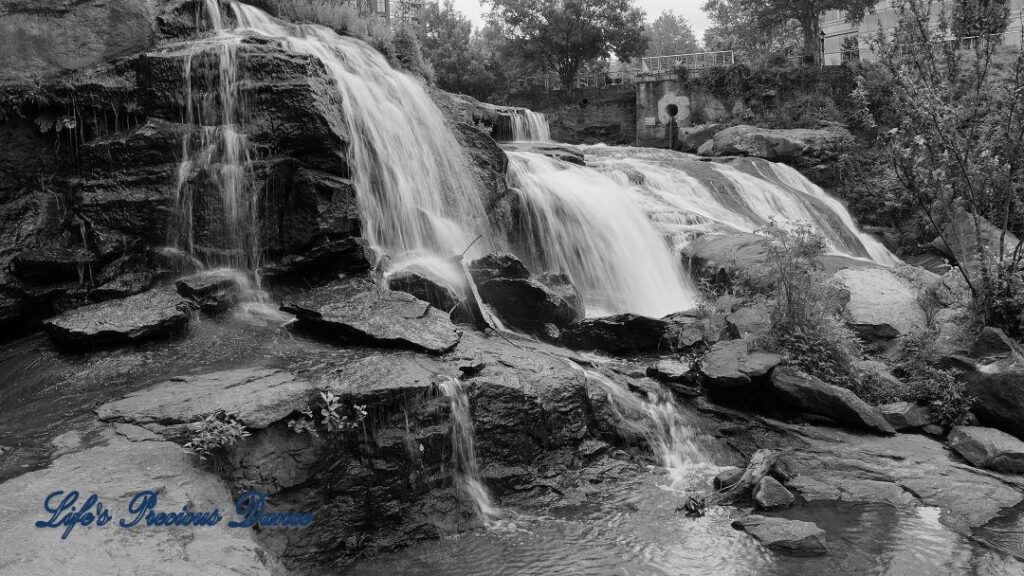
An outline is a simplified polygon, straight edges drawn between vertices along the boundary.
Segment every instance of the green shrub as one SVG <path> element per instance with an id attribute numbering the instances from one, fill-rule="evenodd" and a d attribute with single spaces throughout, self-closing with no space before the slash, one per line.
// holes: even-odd
<path id="1" fill-rule="evenodd" d="M 342 404 L 341 398 L 329 390 L 319 392 L 319 398 L 316 404 L 301 411 L 302 416 L 291 420 L 287 424 L 290 429 L 297 433 L 307 433 L 314 438 L 319 438 L 321 430 L 329 434 L 347 432 L 356 428 L 365 418 L 367 414 L 364 405 L 352 405 L 350 410 L 346 411 Z"/>
<path id="2" fill-rule="evenodd" d="M 929 407 L 933 420 L 944 427 L 967 422 L 975 398 L 967 395 L 965 383 L 958 379 L 953 372 L 935 368 L 934 363 L 939 355 L 936 345 L 935 333 L 929 331 L 923 331 L 905 337 L 897 353 L 894 374 L 910 383 L 909 389 L 901 400 L 913 402 Z"/>
<path id="3" fill-rule="evenodd" d="M 433 81 L 434 74 L 430 66 L 424 59 L 420 40 L 416 32 L 408 24 L 402 24 L 394 30 L 392 42 L 394 49 L 394 58 L 409 70 L 422 76 L 429 81 Z"/>
<path id="4" fill-rule="evenodd" d="M 219 411 L 208 416 L 199 423 L 189 442 L 184 445 L 186 449 L 194 453 L 204 460 L 209 456 L 214 455 L 231 446 L 240 440 L 251 435 L 234 415 L 221 411 Z"/>

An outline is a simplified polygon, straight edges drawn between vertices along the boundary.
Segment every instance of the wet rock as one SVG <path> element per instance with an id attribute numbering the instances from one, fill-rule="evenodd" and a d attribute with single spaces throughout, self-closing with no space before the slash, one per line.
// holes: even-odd
<path id="1" fill-rule="evenodd" d="M 73 280 L 80 281 L 90 276 L 93 269 L 99 270 L 99 260 L 92 252 L 80 248 L 76 249 L 52 247 L 27 251 L 16 255 L 11 262 L 12 272 L 20 278 L 33 282 L 48 283 Z"/>
<path id="2" fill-rule="evenodd" d="M 54 457 L 73 452 L 81 446 L 83 442 L 83 438 L 81 433 L 73 430 L 59 435 L 51 440 L 50 445 L 54 451 Z"/>
<path id="3" fill-rule="evenodd" d="M 713 344 L 721 338 L 727 337 L 728 327 L 725 323 L 716 322 L 716 319 L 703 317 L 695 311 L 685 311 L 671 314 L 662 318 L 667 324 L 666 337 L 672 345 L 673 349 L 682 350 Z"/>
<path id="4" fill-rule="evenodd" d="M 156 271 L 143 255 L 135 254 L 119 258 L 105 267 L 95 279 L 96 287 L 89 291 L 88 296 L 91 301 L 102 301 L 117 298 L 123 298 L 146 291 L 153 287 L 156 280 Z"/>
<path id="5" fill-rule="evenodd" d="M 876 407 L 890 425 L 897 431 L 924 427 L 931 423 L 930 413 L 927 407 L 919 406 L 913 403 L 907 402 L 896 402 Z"/>
<path id="6" fill-rule="evenodd" d="M 153 570 L 154 563 L 169 573 L 193 576 L 201 574 L 242 574 L 264 576 L 283 573 L 276 560 L 256 542 L 252 531 L 227 528 L 226 521 L 202 530 L 202 537 L 194 537 L 172 529 L 148 530 L 123 530 L 111 524 L 103 528 L 78 526 L 64 541 L 59 538 L 63 530 L 23 529 L 39 519 L 40 502 L 50 493 L 73 486 L 88 486 L 87 494 L 97 493 L 105 509 L 113 511 L 116 523 L 118 511 L 128 511 L 129 501 L 141 490 L 158 488 L 160 508 L 180 511 L 184 506 L 196 511 L 224 510 L 226 504 L 234 501 L 230 491 L 215 473 L 198 468 L 193 457 L 176 444 L 169 442 L 131 442 L 110 431 L 104 431 L 98 440 L 99 445 L 58 457 L 46 468 L 26 473 L 0 484 L 0 512 L 8 520 L 0 524 L 0 545 L 3 549 L 6 573 L 27 575 L 61 573 L 74 564 L 87 574 L 142 574 Z"/>
<path id="7" fill-rule="evenodd" d="M 995 429 L 977 426 L 954 426 L 947 439 L 949 446 L 956 452 L 972 464 L 979 467 L 1012 474 L 1024 474 L 1024 442 L 1010 435 Z"/>
<path id="8" fill-rule="evenodd" d="M 821 161 L 835 156 L 851 143 L 853 139 L 849 132 L 842 128 L 814 129 L 787 129 L 775 130 L 743 125 L 727 128 L 714 134 L 710 147 L 701 146 L 700 154 L 710 156 L 753 156 L 772 161 L 792 162 L 805 158 Z"/>
<path id="9" fill-rule="evenodd" d="M 585 307 L 583 299 L 581 295 L 572 282 L 568 275 L 559 273 L 544 273 L 537 276 L 535 279 L 563 299 L 573 310 L 577 318 L 581 318 L 585 317 Z"/>
<path id="10" fill-rule="evenodd" d="M 895 430 L 877 410 L 859 398 L 849 390 L 825 383 L 815 377 L 807 375 L 791 367 L 780 367 L 773 371 L 771 379 L 772 390 L 783 401 L 805 412 L 826 416 L 842 423 L 865 428 L 884 434 L 895 434 Z"/>
<path id="11" fill-rule="evenodd" d="M 175 334 L 183 330 L 189 321 L 189 312 L 181 297 L 172 291 L 159 289 L 145 292 L 120 300 L 113 300 L 76 309 L 44 322 L 43 326 L 54 342 L 63 347 L 77 349 L 119 344 L 134 343 Z"/>
<path id="12" fill-rule="evenodd" d="M 918 301 L 917 291 L 889 269 L 874 268 L 870 269 L 840 271 L 833 277 L 851 294 L 843 312 L 844 319 L 863 341 L 874 342 L 893 339 L 901 335 L 910 334 L 924 330 L 927 325 L 927 318 Z"/>
<path id="13" fill-rule="evenodd" d="M 829 501 L 840 500 L 841 496 L 841 492 L 836 486 L 805 475 L 801 475 L 786 481 L 786 487 L 797 492 L 805 501 L 815 501 L 820 500 Z"/>
<path id="14" fill-rule="evenodd" d="M 763 351 L 749 351 L 747 340 L 732 340 L 715 343 L 701 359 L 700 371 L 703 383 L 710 393 L 718 395 L 726 395 L 746 389 L 753 381 L 765 378 L 782 360 L 780 355 Z"/>
<path id="15" fill-rule="evenodd" d="M 663 382 L 683 382 L 690 379 L 690 366 L 679 361 L 670 359 L 659 361 L 653 366 L 647 368 L 646 372 L 647 376 Z"/>
<path id="16" fill-rule="evenodd" d="M 192 299 L 205 313 L 213 315 L 222 313 L 238 302 L 244 285 L 249 282 L 238 270 L 220 269 L 202 272 L 176 281 L 175 285 L 178 292 L 181 296 Z"/>
<path id="17" fill-rule="evenodd" d="M 713 139 L 713 137 L 726 126 L 716 123 L 709 123 L 683 128 L 679 130 L 679 144 L 683 152 L 697 153 L 701 146 Z"/>
<path id="18" fill-rule="evenodd" d="M 550 142 L 511 142 L 509 143 L 504 143 L 503 147 L 509 150 L 531 152 L 544 155 L 557 160 L 581 166 L 586 166 L 584 154 L 580 149 L 572 145 Z"/>
<path id="19" fill-rule="evenodd" d="M 941 437 L 945 436 L 945 431 L 940 425 L 930 424 L 922 427 L 922 432 L 931 436 L 936 437 Z"/>
<path id="20" fill-rule="evenodd" d="M 763 510 L 770 510 L 791 507 L 796 499 L 777 479 L 767 476 L 760 480 L 753 490 L 753 498 L 756 505 Z"/>
<path id="21" fill-rule="evenodd" d="M 741 479 L 745 472 L 745 470 L 741 468 L 737 468 L 733 467 L 716 475 L 713 480 L 713 486 L 717 491 L 734 485 Z"/>
<path id="22" fill-rule="evenodd" d="M 261 247 L 269 257 L 274 259 L 293 254 L 302 254 L 324 240 L 333 241 L 359 236 L 362 228 L 359 216 L 355 189 L 349 179 L 322 171 L 303 167 L 301 163 L 291 158 L 276 161 L 268 170 L 267 184 L 261 196 L 259 228 Z"/>
<path id="23" fill-rule="evenodd" d="M 458 305 L 460 300 L 458 288 L 440 276 L 422 266 L 414 265 L 402 269 L 388 277 L 388 285 L 389 289 L 410 294 L 421 300 L 428 302 L 436 308 L 443 311 L 451 311 Z"/>
<path id="24" fill-rule="evenodd" d="M 95 412 L 101 420 L 132 424 L 148 428 L 158 424 L 165 433 L 181 432 L 182 428 L 173 426 L 195 423 L 216 412 L 223 411 L 232 415 L 247 428 L 260 429 L 283 419 L 293 412 L 305 408 L 315 390 L 309 382 L 286 371 L 259 367 L 251 367 L 196 375 L 180 376 L 128 395 L 122 399 L 101 405 Z"/>
<path id="25" fill-rule="evenodd" d="M 489 305 L 503 322 L 508 326 L 531 333 L 543 333 L 545 324 L 553 324 L 558 327 L 564 327 L 581 318 L 581 313 L 554 291 L 537 281 L 529 279 L 494 278 L 478 284 L 478 292 L 483 302 Z"/>
<path id="26" fill-rule="evenodd" d="M 492 253 L 482 258 L 472 261 L 468 267 L 473 280 L 479 285 L 489 280 L 496 279 L 528 279 L 530 275 L 529 271 L 521 261 L 512 254 L 504 253 Z"/>
<path id="27" fill-rule="evenodd" d="M 359 274 L 371 270 L 376 259 L 367 241 L 360 238 L 346 238 L 314 247 L 300 255 L 287 256 L 276 265 L 265 267 L 265 276 L 269 282 L 278 282 L 291 277 L 300 277 L 314 282 L 320 279 L 334 278 L 339 274 Z"/>
<path id="28" fill-rule="evenodd" d="M 740 529 L 748 533 L 768 549 L 787 555 L 796 556 L 815 556 L 827 554 L 828 550 L 825 537 L 825 532 L 812 523 L 801 521 L 755 515 L 749 515 L 732 521 L 733 528 Z"/>
<path id="29" fill-rule="evenodd" d="M 674 346 L 669 334 L 670 324 L 664 320 L 627 313 L 608 317 L 584 319 L 573 323 L 563 330 L 560 343 L 571 348 L 582 350 L 598 350 L 613 354 L 632 354 L 645 352 L 672 351 Z"/>
<path id="30" fill-rule="evenodd" d="M 442 354 L 454 348 L 461 338 L 461 332 L 456 329 L 447 315 L 409 294 L 384 289 L 362 280 L 339 281 L 313 290 L 285 303 L 281 309 L 296 316 L 300 324 L 329 338 L 348 343 L 376 346 L 404 348 L 435 354 Z"/>

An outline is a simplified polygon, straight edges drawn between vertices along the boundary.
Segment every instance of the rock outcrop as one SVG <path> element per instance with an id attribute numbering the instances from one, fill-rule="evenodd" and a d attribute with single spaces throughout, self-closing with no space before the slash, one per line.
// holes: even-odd
<path id="1" fill-rule="evenodd" d="M 449 312 L 458 305 L 460 298 L 460 292 L 459 287 L 423 266 L 412 265 L 388 276 L 387 281 L 389 289 L 408 293 L 419 299 L 427 302 L 439 310 Z"/>
<path id="2" fill-rule="evenodd" d="M 852 135 L 843 128 L 774 130 L 744 125 L 738 125 L 719 131 L 710 139 L 710 145 L 700 146 L 699 153 L 706 156 L 753 156 L 767 160 L 794 163 L 801 160 L 817 162 L 834 157 L 853 141 Z"/>
<path id="3" fill-rule="evenodd" d="M 778 354 L 758 350 L 750 351 L 747 340 L 732 340 L 715 343 L 701 359 L 700 373 L 702 377 L 701 381 L 712 395 L 726 397 L 734 393 L 747 397 L 753 392 L 748 389 L 752 382 L 766 380 L 769 373 L 782 362 L 782 357 Z"/>
<path id="4" fill-rule="evenodd" d="M 995 429 L 977 426 L 955 426 L 951 431 L 948 437 L 949 446 L 973 465 L 1001 472 L 1016 474 L 1024 474 L 1024 442 L 1010 435 Z"/>
<path id="5" fill-rule="evenodd" d="M 810 522 L 755 515 L 748 515 L 732 521 L 732 527 L 745 531 L 769 549 L 783 554 L 795 556 L 815 556 L 827 554 L 828 549 L 825 537 L 825 532 Z"/>
<path id="6" fill-rule="evenodd" d="M 888 340 L 924 330 L 927 325 L 927 317 L 918 300 L 918 292 L 905 281 L 888 269 L 874 268 L 857 270 L 848 269 L 837 272 L 834 277 L 851 295 L 843 311 L 843 317 L 847 324 L 863 340 L 871 343 Z"/>
<path id="7" fill-rule="evenodd" d="M 774 394 L 786 403 L 804 412 L 828 417 L 839 422 L 875 431 L 884 434 L 895 434 L 895 430 L 877 410 L 866 403 L 849 390 L 825 383 L 816 378 L 789 367 L 780 367 L 773 371 L 771 378 L 771 386 Z"/>
<path id="8" fill-rule="evenodd" d="M 185 329 L 190 317 L 188 307 L 180 296 L 171 290 L 157 289 L 119 300 L 90 305 L 71 311 L 45 322 L 44 328 L 58 345 L 72 349 L 82 349 L 110 345 L 134 343 L 156 338 L 173 335 Z"/>
<path id="9" fill-rule="evenodd" d="M 409 294 L 379 287 L 367 281 L 357 279 L 348 281 L 339 281 L 313 290 L 285 303 L 281 309 L 297 316 L 300 325 L 332 339 L 353 344 L 403 348 L 438 354 L 450 351 L 458 344 L 462 334 L 450 321 L 448 315 Z"/>

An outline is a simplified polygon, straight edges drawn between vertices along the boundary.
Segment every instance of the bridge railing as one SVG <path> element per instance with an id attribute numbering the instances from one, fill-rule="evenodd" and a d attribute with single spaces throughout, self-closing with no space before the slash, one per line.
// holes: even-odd
<path id="1" fill-rule="evenodd" d="M 684 67 L 690 70 L 696 70 L 713 67 L 728 66 L 735 64 L 735 51 L 718 51 L 714 52 L 707 52 L 673 55 L 650 57 L 641 58 L 640 74 L 661 74 L 674 73 L 677 69 Z"/>

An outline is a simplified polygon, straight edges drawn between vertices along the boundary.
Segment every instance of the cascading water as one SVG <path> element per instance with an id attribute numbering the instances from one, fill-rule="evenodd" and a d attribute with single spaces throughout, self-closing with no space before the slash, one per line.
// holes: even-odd
<path id="1" fill-rule="evenodd" d="M 500 516 L 500 510 L 492 501 L 488 491 L 481 481 L 475 446 L 475 433 L 470 411 L 468 396 L 461 382 L 455 379 L 448 379 L 440 384 L 440 391 L 450 400 L 451 410 L 451 434 L 453 457 L 458 473 L 457 479 L 460 487 L 473 503 L 477 516 L 487 525 Z"/>
<path id="2" fill-rule="evenodd" d="M 551 142 L 549 125 L 544 114 L 539 113 L 523 108 L 511 109 L 511 117 L 512 137 L 514 141 L 521 142 L 529 141 L 544 142 Z"/>
<path id="3" fill-rule="evenodd" d="M 810 222 L 824 234 L 833 253 L 890 265 L 899 261 L 876 240 L 858 230 L 851 216 L 844 206 L 790 167 L 757 159 L 739 158 L 730 163 L 706 162 L 692 156 L 656 149 L 599 146 L 584 147 L 589 166 L 615 180 L 621 193 L 628 194 L 677 248 L 682 248 L 698 236 L 710 232 L 753 232 L 769 224 L 771 219 L 787 222 Z"/>
<path id="4" fill-rule="evenodd" d="M 684 492 L 700 489 L 718 469 L 698 445 L 699 433 L 688 424 L 671 393 L 659 385 L 644 397 L 638 396 L 619 383 L 595 370 L 586 369 L 570 361 L 572 368 L 582 371 L 589 382 L 596 384 L 605 392 L 610 406 L 624 434 L 641 437 L 656 455 L 661 465 L 668 471 L 670 483 L 666 488 Z"/>
<path id="5" fill-rule="evenodd" d="M 682 271 L 681 264 L 661 235 L 615 180 L 593 169 L 563 163 L 537 153 L 508 151 L 510 181 L 522 199 L 521 232 L 524 258 L 531 269 L 566 272 L 584 296 L 588 315 L 595 316 L 625 312 L 639 313 L 658 317 L 694 307 L 697 300 L 696 291 Z"/>
<path id="6" fill-rule="evenodd" d="M 197 127 L 197 135 L 184 135 L 174 192 L 175 210 L 171 229 L 173 244 L 187 254 L 193 262 L 256 272 L 260 263 L 260 250 L 257 231 L 257 196 L 251 169 L 251 150 L 244 131 L 248 110 L 239 90 L 237 54 L 240 38 L 225 31 L 216 0 L 205 0 L 205 13 L 214 36 L 198 42 L 184 57 L 184 65 L 185 123 Z M 219 222 L 204 222 L 208 236 L 197 244 L 194 221 L 196 203 L 210 201 L 203 193 L 213 189 L 220 200 L 221 218 Z M 218 211 L 209 206 L 203 213 L 213 214 Z"/>
<path id="7" fill-rule="evenodd" d="M 489 227 L 478 186 L 470 167 L 470 160 L 444 122 L 441 114 L 417 80 L 392 68 L 382 55 L 361 41 L 341 36 L 324 26 L 287 24 L 252 6 L 233 2 L 232 8 L 240 27 L 280 41 L 288 50 L 317 57 L 334 80 L 341 97 L 341 116 L 347 128 L 345 138 L 349 143 L 347 161 L 357 195 L 364 236 L 397 265 L 424 256 L 420 264 L 431 266 L 441 258 L 463 253 L 478 236 L 484 236 L 471 249 L 476 253 L 486 251 L 490 243 Z M 434 269 L 447 277 L 452 271 Z"/>

